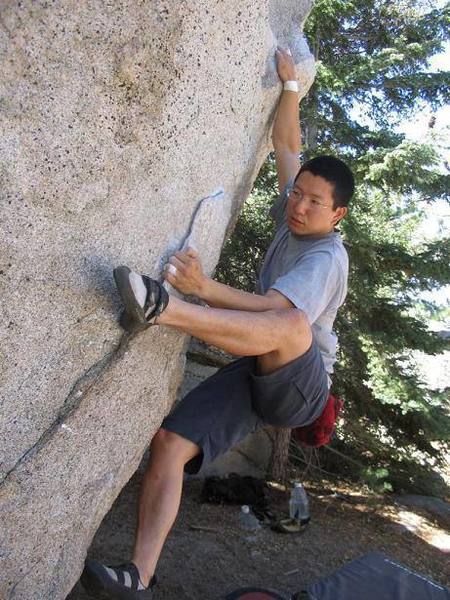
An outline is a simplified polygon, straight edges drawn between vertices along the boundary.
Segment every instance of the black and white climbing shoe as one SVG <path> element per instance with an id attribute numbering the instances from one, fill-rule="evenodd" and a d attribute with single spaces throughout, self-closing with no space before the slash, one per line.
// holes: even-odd
<path id="1" fill-rule="evenodd" d="M 152 600 L 154 597 L 154 587 L 156 584 L 156 578 L 154 575 L 147 588 L 142 584 L 137 567 L 131 562 L 126 564 L 114 566 L 106 566 L 94 560 L 85 560 L 85 567 L 81 576 L 81 582 L 86 591 L 94 598 L 100 600 L 112 599 L 125 600 Z"/>
<path id="2" fill-rule="evenodd" d="M 142 275 L 133 271 L 126 266 L 119 266 L 113 270 L 114 279 L 125 308 L 120 321 L 123 328 L 131 333 L 141 331 L 155 324 L 157 317 L 164 311 L 167 306 L 169 299 L 168 293 L 160 283 L 145 275 Z"/>

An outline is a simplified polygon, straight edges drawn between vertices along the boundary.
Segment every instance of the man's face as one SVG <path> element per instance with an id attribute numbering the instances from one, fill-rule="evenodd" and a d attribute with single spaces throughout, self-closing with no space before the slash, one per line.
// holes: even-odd
<path id="1" fill-rule="evenodd" d="M 315 234 L 325 234 L 332 231 L 339 220 L 348 212 L 346 207 L 333 208 L 333 197 L 334 185 L 319 176 L 315 176 L 310 171 L 304 171 L 298 177 L 293 188 L 289 194 L 286 209 L 287 224 L 291 232 L 298 235 Z"/>

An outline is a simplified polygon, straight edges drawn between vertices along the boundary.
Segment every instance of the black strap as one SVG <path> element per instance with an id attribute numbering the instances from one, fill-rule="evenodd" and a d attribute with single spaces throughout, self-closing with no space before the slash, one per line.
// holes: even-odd
<path id="1" fill-rule="evenodd" d="M 151 313 L 146 318 L 147 321 L 154 319 L 160 315 L 166 307 L 169 300 L 169 296 L 162 284 L 146 276 L 142 276 L 147 289 L 147 295 L 143 310 L 146 315 L 148 310 L 153 304 L 154 307 Z"/>
<path id="2" fill-rule="evenodd" d="M 149 277 L 143 274 L 142 278 L 147 289 L 147 293 L 143 308 L 144 314 L 145 316 L 148 310 L 152 305 L 154 308 L 150 314 L 146 317 L 148 321 L 153 314 L 156 307 L 159 296 L 159 290 L 155 289 L 156 282 Z"/>
<path id="3" fill-rule="evenodd" d="M 125 564 L 109 567 L 114 570 L 118 577 L 118 581 L 121 585 L 125 585 L 125 579 L 124 572 L 128 572 L 130 576 L 131 580 L 131 590 L 136 591 L 138 590 L 140 578 L 138 569 L 135 564 L 130 562 Z"/>
<path id="4" fill-rule="evenodd" d="M 158 284 L 159 286 L 159 292 L 160 292 L 156 307 L 152 314 L 152 317 L 158 317 L 164 310 L 167 306 L 169 300 L 169 296 L 167 292 L 164 287 L 160 284 Z"/>

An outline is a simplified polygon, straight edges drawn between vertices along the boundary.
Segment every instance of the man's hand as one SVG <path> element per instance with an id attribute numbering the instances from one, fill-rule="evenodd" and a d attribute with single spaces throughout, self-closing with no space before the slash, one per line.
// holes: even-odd
<path id="1" fill-rule="evenodd" d="M 277 46 L 276 53 L 276 57 L 277 71 L 280 78 L 283 83 L 287 81 L 296 81 L 297 77 L 296 68 L 290 50 L 285 50 Z"/>
<path id="2" fill-rule="evenodd" d="M 202 290 L 207 279 L 203 272 L 202 266 L 196 251 L 189 247 L 184 251 L 177 252 L 169 258 L 169 263 L 165 266 L 164 277 L 172 286 L 180 292 L 186 295 L 194 295 L 202 298 Z"/>

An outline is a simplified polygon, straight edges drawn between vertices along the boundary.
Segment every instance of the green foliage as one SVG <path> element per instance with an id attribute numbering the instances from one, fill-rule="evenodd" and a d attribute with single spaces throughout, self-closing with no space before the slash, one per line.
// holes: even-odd
<path id="1" fill-rule="evenodd" d="M 219 263 L 216 269 L 216 278 L 220 281 L 232 283 L 233 287 L 255 292 L 257 284 L 257 274 L 262 263 L 265 251 L 269 244 L 274 232 L 274 226 L 272 220 L 266 217 L 269 209 L 267 196 L 256 188 L 242 208 L 240 215 L 235 227 L 233 234 L 223 249 Z"/>
<path id="2" fill-rule="evenodd" d="M 370 487 L 376 491 L 382 493 L 388 491 L 393 491 L 392 485 L 386 480 L 389 476 L 389 470 L 385 468 L 378 468 L 374 469 L 371 467 L 367 467 L 362 473 L 365 480 Z"/>
<path id="3" fill-rule="evenodd" d="M 352 473 L 379 490 L 406 489 L 425 493 L 444 494 L 445 486 L 439 472 L 449 447 L 448 390 L 429 390 L 421 380 L 413 350 L 437 355 L 447 347 L 445 341 L 427 330 L 428 314 L 447 314 L 444 309 L 420 302 L 419 293 L 450 283 L 450 239 L 423 240 L 418 229 L 436 199 L 449 200 L 450 174 L 441 157 L 446 149 L 444 132 L 431 128 L 421 143 L 409 141 L 393 129 L 401 120 L 449 101 L 450 73 L 428 71 L 430 56 L 440 51 L 449 35 L 449 8 L 438 9 L 422 0 L 317 0 L 304 29 L 319 65 L 316 80 L 302 104 L 301 121 L 304 143 L 303 159 L 328 152 L 346 160 L 355 174 L 358 188 L 347 218 L 342 222 L 342 232 L 350 257 L 349 294 L 335 325 L 341 343 L 333 390 L 346 401 L 339 437 L 334 443 L 341 453 L 353 459 Z M 254 292 L 255 274 L 273 232 L 267 210 L 277 193 L 275 168 L 272 155 L 264 166 L 222 256 L 216 275 L 224 282 Z M 324 466 L 345 472 L 342 462 Z M 355 472 L 355 458 L 362 466 Z M 334 455 L 324 452 L 324 460 Z"/>

